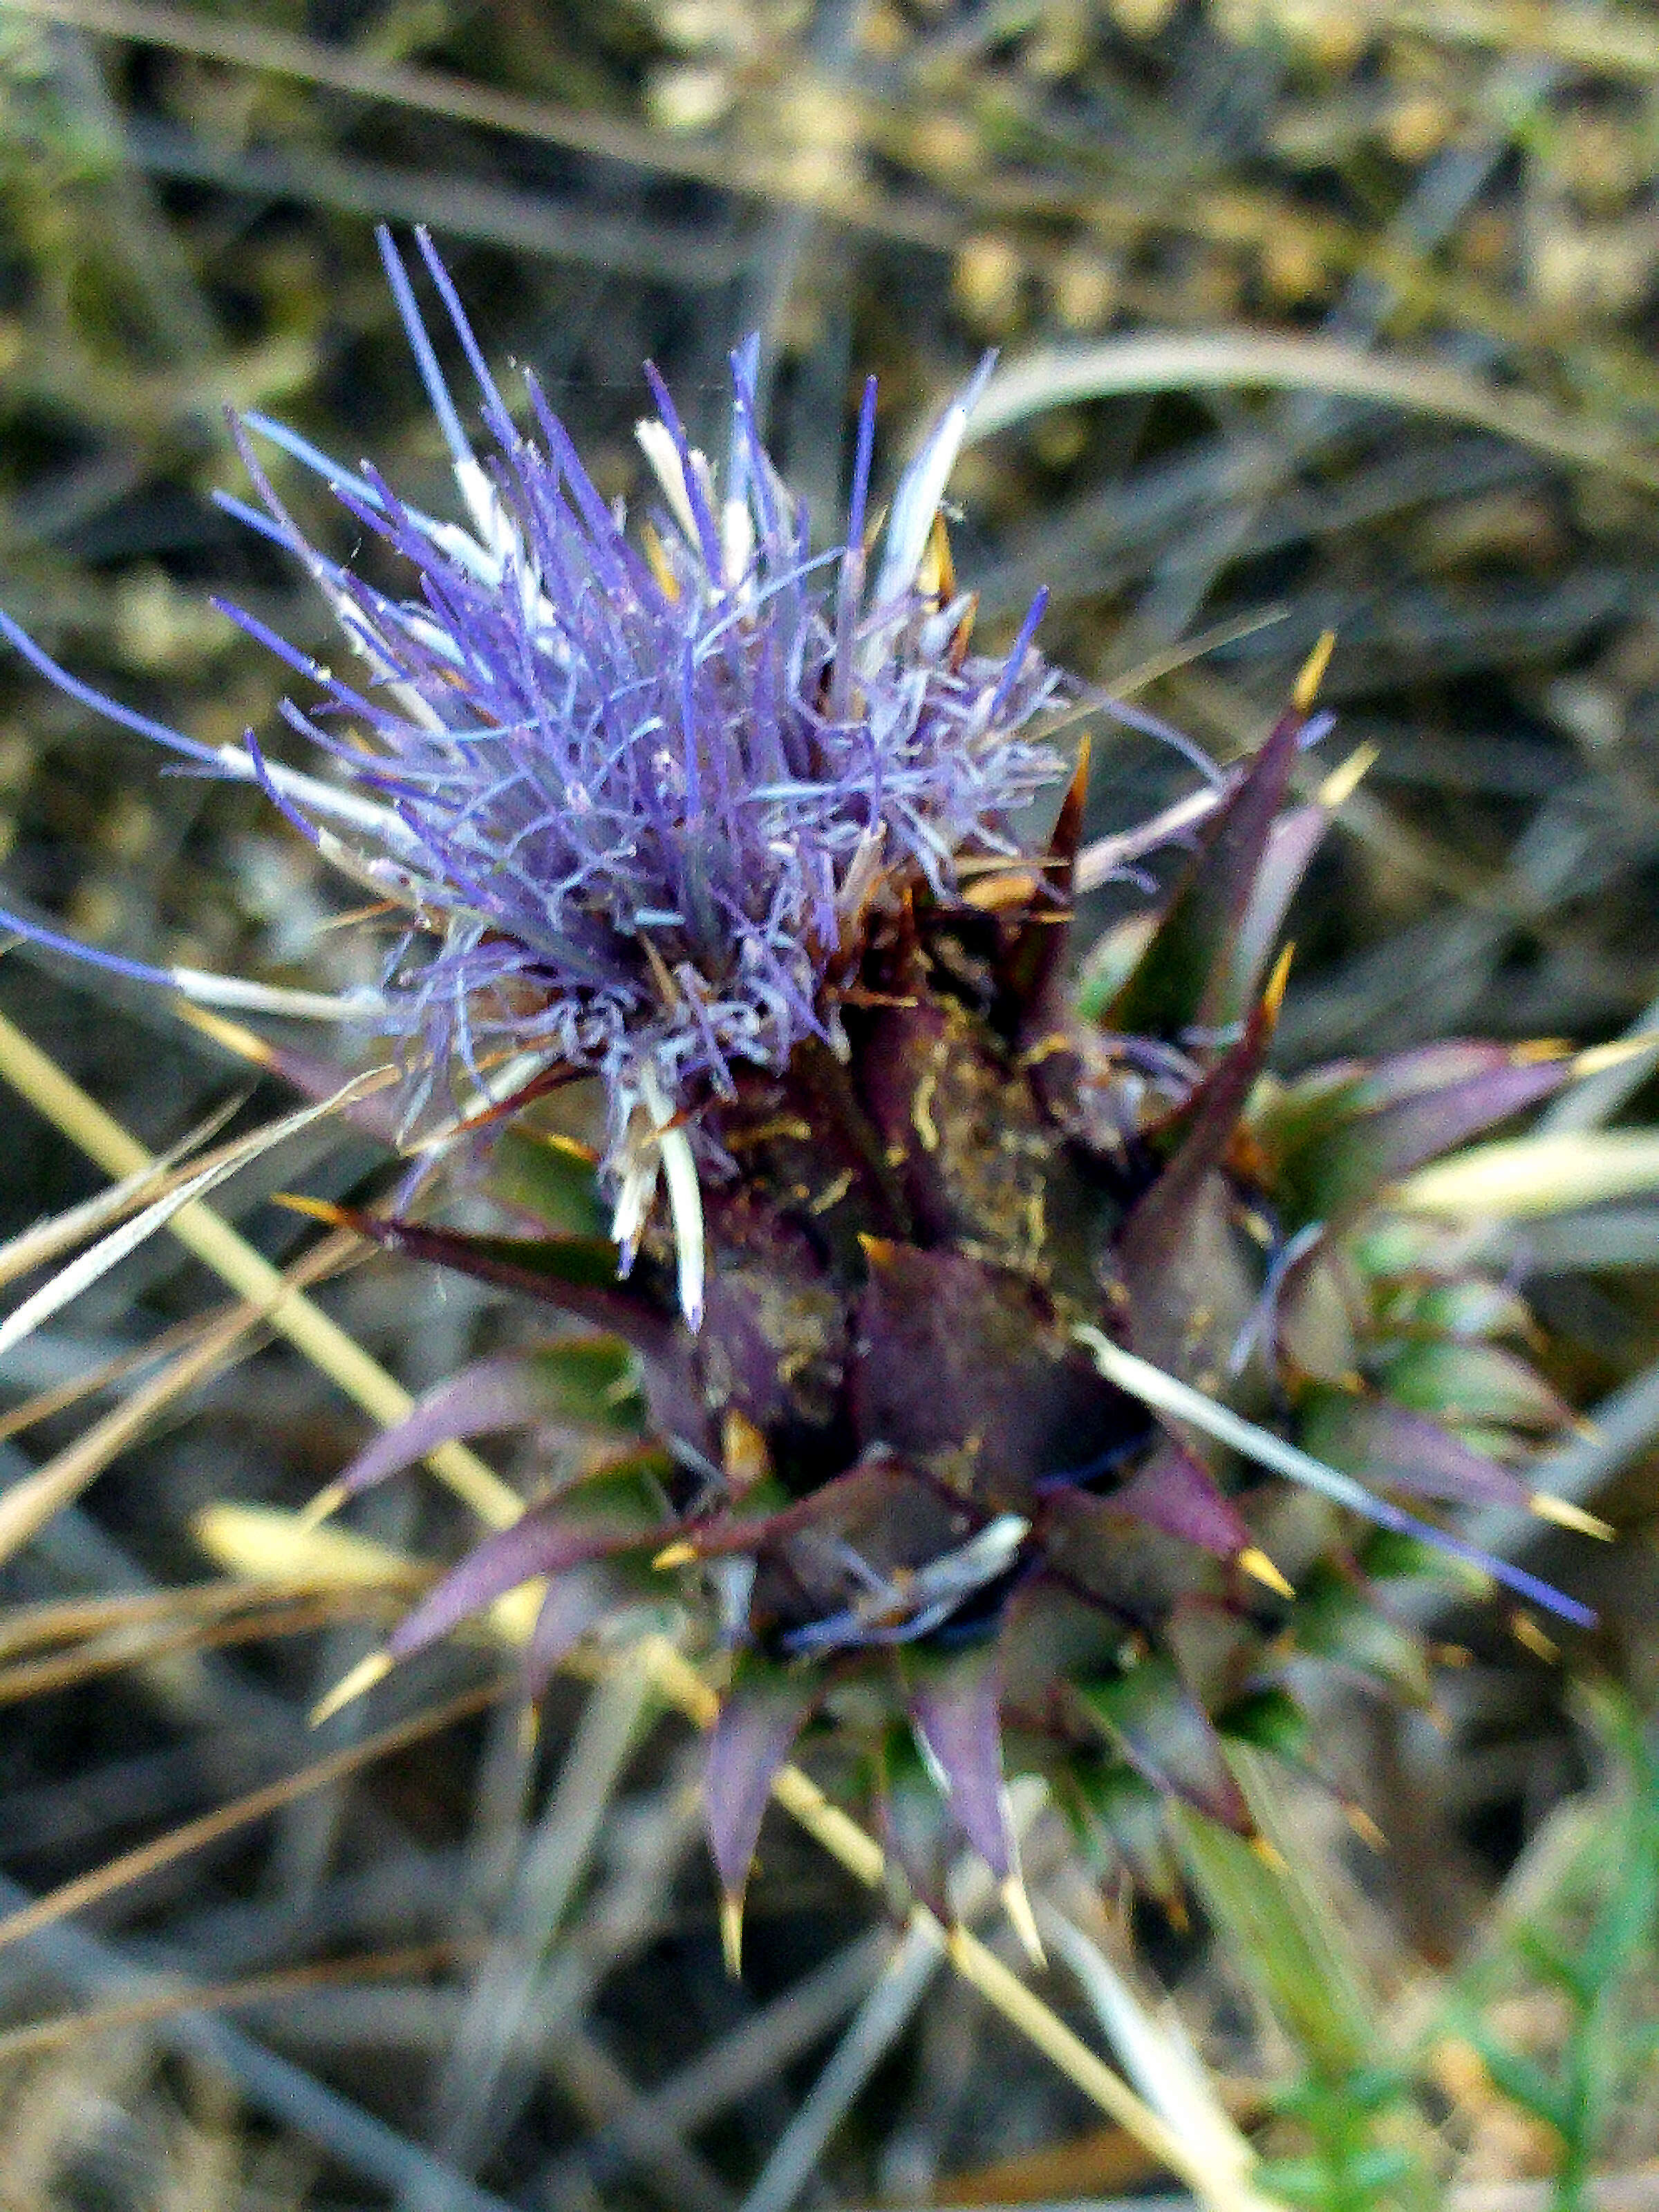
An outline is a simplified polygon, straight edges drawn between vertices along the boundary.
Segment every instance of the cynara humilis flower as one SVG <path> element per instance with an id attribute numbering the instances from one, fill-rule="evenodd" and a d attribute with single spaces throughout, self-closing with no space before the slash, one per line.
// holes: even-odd
<path id="1" fill-rule="evenodd" d="M 565 429 L 527 375 L 528 430 L 511 419 L 430 240 L 418 240 L 425 264 L 479 383 L 487 443 L 482 461 L 451 398 L 395 245 L 381 234 L 386 270 L 453 463 L 467 524 L 438 521 L 408 506 L 369 463 L 344 471 L 280 424 L 252 416 L 237 438 L 263 509 L 223 503 L 306 564 L 353 650 L 350 672 L 324 668 L 240 609 L 224 611 L 320 690 L 320 706 L 283 712 L 335 769 L 328 784 L 268 764 L 257 741 L 216 750 L 113 709 L 201 767 L 255 779 L 326 859 L 410 918 L 376 993 L 334 1008 L 289 996 L 287 1011 L 342 1013 L 397 1037 L 410 1062 L 412 1104 L 459 1071 L 487 1098 L 513 1095 L 550 1070 L 592 1072 L 605 1082 L 625 1246 L 646 1209 L 658 1129 L 711 1096 L 733 1097 L 737 1067 L 782 1068 L 806 1037 L 841 1043 L 836 1000 L 825 988 L 872 882 L 896 866 L 945 895 L 963 855 L 1012 854 L 1006 820 L 1061 772 L 1057 753 L 1024 734 L 1056 684 L 1031 647 L 1040 600 L 1006 656 L 991 662 L 963 651 L 965 601 L 916 589 L 975 390 L 953 401 L 898 488 L 873 568 L 864 544 L 877 392 L 865 389 L 845 544 L 814 555 L 805 507 L 777 477 L 755 424 L 756 340 L 734 356 L 728 449 L 721 477 L 690 444 L 667 389 L 647 370 L 659 413 L 638 428 L 664 504 L 635 539 L 594 489 Z M 283 505 L 256 456 L 258 436 L 318 472 L 348 513 L 407 567 L 416 590 L 395 601 L 316 551 Z M 184 977 L 197 996 L 259 1003 L 248 987 Z M 686 1217 L 688 1299 L 696 1304 L 695 1221 Z M 11 639 L 59 683 L 69 681 L 9 624 Z"/>
<path id="2" fill-rule="evenodd" d="M 398 254 L 383 242 L 392 289 L 455 465 L 465 526 L 412 510 L 369 464 L 349 473 L 263 417 L 239 433 L 263 509 L 234 509 L 304 562 L 336 612 L 360 680 L 319 666 L 240 615 L 321 696 L 286 716 L 327 758 L 323 778 L 198 743 L 93 696 L 8 624 L 14 643 L 55 680 L 203 768 L 257 781 L 317 849 L 408 920 L 377 991 L 338 1003 L 96 957 L 213 999 L 362 1020 L 398 1041 L 420 1142 L 488 1122 L 502 1188 L 557 1233 L 470 1237 L 400 1216 L 340 1214 L 368 1236 L 550 1303 L 586 1330 L 459 1375 L 347 1473 L 337 1495 L 385 1478 L 448 1437 L 557 1419 L 568 1450 L 544 1498 L 461 1562 L 393 1635 L 400 1657 L 520 1583 L 546 1582 L 532 1676 L 603 1619 L 676 1589 L 730 1670 L 709 1760 L 708 1818 L 731 1933 L 770 1782 L 802 1730 L 814 1729 L 924 1897 L 942 1899 L 941 1854 L 965 1836 L 1024 1914 L 1003 1781 L 1007 1759 L 1045 1772 L 1080 1830 L 1162 1882 L 1158 1808 L 1170 1797 L 1248 1826 L 1223 1746 L 1230 1731 L 1319 1765 L 1295 1698 L 1310 1668 L 1370 1675 L 1426 1698 L 1427 1659 L 1390 1604 L 1403 1577 L 1469 1566 L 1573 1621 L 1586 1611 L 1514 1565 L 1476 1556 L 1417 1507 L 1516 1501 L 1588 1528 L 1589 1517 L 1533 1494 L 1525 1462 L 1567 1411 L 1527 1359 L 1525 1310 L 1391 1199 L 1402 1176 L 1572 1079 L 1570 1057 L 1462 1040 L 1277 1083 L 1265 1067 L 1285 975 L 1274 944 L 1332 803 L 1291 799 L 1291 771 L 1314 731 L 1310 678 L 1261 751 L 1180 811 L 1192 848 L 1079 990 L 1067 958 L 1088 759 L 1080 760 L 1046 838 L 1019 827 L 1027 805 L 1062 776 L 1043 711 L 1068 694 L 1034 647 L 1039 602 L 1006 654 L 976 656 L 939 510 L 976 388 L 945 409 L 866 551 L 875 393 L 864 392 L 844 542 L 818 552 L 756 428 L 752 348 L 735 356 L 729 449 L 719 471 L 690 445 L 665 391 L 641 435 L 663 503 L 636 531 L 600 499 L 532 379 L 526 431 L 507 413 L 437 255 L 421 250 L 482 396 L 483 459 L 446 385 Z M 314 551 L 261 471 L 256 435 L 302 463 L 411 573 L 398 601 Z M 538 1092 L 581 1073 L 604 1085 L 611 1234 L 571 1226 L 573 1153 L 536 1133 Z"/>

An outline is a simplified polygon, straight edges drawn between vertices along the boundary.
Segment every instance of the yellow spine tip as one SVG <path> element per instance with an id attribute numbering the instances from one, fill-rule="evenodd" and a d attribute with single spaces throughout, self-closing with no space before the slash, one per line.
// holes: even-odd
<path id="1" fill-rule="evenodd" d="M 1304 714 L 1311 709 L 1332 656 L 1336 641 L 1335 632 L 1328 629 L 1322 634 L 1302 668 L 1292 688 L 1291 702 L 1297 712 Z"/>
<path id="2" fill-rule="evenodd" d="M 234 1055 L 261 1067 L 269 1068 L 276 1064 L 276 1054 L 268 1042 L 252 1030 L 182 999 L 176 1008 L 184 1019 Z"/>
<path id="3" fill-rule="evenodd" d="M 696 1546 L 688 1540 L 679 1540 L 665 1547 L 653 1558 L 652 1565 L 656 1571 L 668 1571 L 691 1563 L 699 1556 Z"/>
<path id="4" fill-rule="evenodd" d="M 1046 1970 L 1047 1961 L 1029 1894 L 1018 1874 L 1012 1874 L 1000 1885 L 1000 1896 L 1006 1914 L 1030 1964 L 1038 1970 Z"/>
<path id="5" fill-rule="evenodd" d="M 1286 990 L 1295 950 L 1293 943 L 1287 943 L 1281 951 L 1263 994 L 1263 1007 L 1269 1023 L 1276 1023 Z"/>
<path id="6" fill-rule="evenodd" d="M 341 1225 L 341 1209 L 329 1202 L 299 1194 L 284 1191 L 275 1191 L 270 1194 L 270 1203 L 331 1226 Z"/>
<path id="7" fill-rule="evenodd" d="M 1553 1663 L 1559 1659 L 1559 1648 L 1528 1614 L 1518 1611 L 1511 1615 L 1510 1626 L 1516 1640 L 1526 1650 L 1547 1663 Z"/>
<path id="8" fill-rule="evenodd" d="M 1380 748 L 1369 743 L 1358 748 L 1324 780 L 1316 794 L 1317 804 L 1327 811 L 1334 811 L 1348 799 L 1380 757 Z"/>
<path id="9" fill-rule="evenodd" d="M 1348 1802 L 1343 1806 L 1344 1815 L 1352 1832 L 1372 1850 L 1381 1854 L 1389 1849 L 1387 1835 L 1363 1808 L 1355 1803 Z"/>
<path id="10" fill-rule="evenodd" d="M 641 539 L 647 562 L 658 584 L 671 604 L 678 602 L 682 595 L 680 582 L 670 562 L 660 537 L 650 522 L 647 521 L 641 527 Z"/>
<path id="11" fill-rule="evenodd" d="M 1259 1548 L 1251 1547 L 1237 1554 L 1237 1564 L 1243 1571 L 1278 1595 L 1288 1600 L 1294 1600 L 1296 1593 L 1292 1585 L 1267 1554 Z"/>
<path id="12" fill-rule="evenodd" d="M 744 1899 L 741 1893 L 726 1892 L 722 1895 L 720 1915 L 722 1950 L 727 1972 L 734 1978 L 740 1977 L 741 1970 Z"/>
<path id="13" fill-rule="evenodd" d="M 1530 1510 L 1540 1518 L 1565 1528 L 1605 1541 L 1613 1541 L 1616 1533 L 1613 1526 L 1569 1501 L 1550 1493 L 1538 1492 L 1533 1493 L 1529 1500 Z"/>
<path id="14" fill-rule="evenodd" d="M 1273 1873 L 1281 1875 L 1287 1871 L 1286 1863 L 1284 1856 L 1274 1844 L 1264 1835 L 1259 1832 L 1249 1838 L 1249 1847 L 1261 1862 Z"/>
<path id="15" fill-rule="evenodd" d="M 309 1724 L 316 1728 L 381 1681 L 392 1672 L 394 1662 L 385 1651 L 370 1654 L 352 1668 L 314 1705 L 309 1716 Z"/>
<path id="16" fill-rule="evenodd" d="M 1659 1053 L 1659 1033 L 1651 1033 L 1610 1042 L 1578 1053 L 1573 1059 L 1571 1073 L 1575 1079 L 1582 1079 L 1628 1062 Z"/>
<path id="17" fill-rule="evenodd" d="M 328 1485 L 308 1502 L 295 1516 L 297 1531 L 301 1534 L 309 1534 L 331 1517 L 346 1501 L 349 1493 L 344 1483 L 337 1481 Z"/>

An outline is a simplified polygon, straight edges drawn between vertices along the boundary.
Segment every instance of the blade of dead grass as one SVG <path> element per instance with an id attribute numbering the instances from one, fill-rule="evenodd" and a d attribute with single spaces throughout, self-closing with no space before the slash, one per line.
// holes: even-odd
<path id="1" fill-rule="evenodd" d="M 1159 2116 L 986 1945 L 963 1928 L 948 1929 L 922 1906 L 913 1905 L 906 1924 L 945 1951 L 963 1977 L 1089 2098 L 1217 2212 L 1272 2212 L 1271 2201 L 1192 2152 Z M 223 1220 L 198 1203 L 179 1210 L 168 1229 L 244 1295 L 259 1300 L 264 1317 L 373 1417 L 390 1425 L 408 1413 L 412 1399 L 348 1334 L 302 1297 Z M 0 1948 L 311 1790 L 477 1711 L 500 1692 L 491 1686 L 331 1757 L 75 1880 L 0 1923 Z M 149 1160 L 142 1146 L 10 1023 L 0 1016 L 0 1073 L 109 1173 L 129 1176 Z M 878 1891 L 886 1878 L 883 1848 L 798 1768 L 786 1765 L 775 1781 L 772 1796 L 862 1886 Z M 522 1511 L 521 1501 L 506 1483 L 466 1448 L 453 1444 L 429 1455 L 427 1463 L 492 1527 L 506 1526 Z M 659 1693 L 702 1729 L 711 1726 L 720 1706 L 715 1694 L 665 1638 L 647 1638 L 641 1654 Z"/>
<path id="2" fill-rule="evenodd" d="M 216 1621 L 226 1616 L 361 1587 L 406 1592 L 428 1580 L 426 1571 L 398 1557 L 373 1553 L 359 1562 L 348 1532 L 329 1528 L 327 1535 L 347 1540 L 329 1559 L 309 1572 L 253 1577 L 240 1572 L 204 1583 L 113 1595 L 56 1599 L 20 1607 L 0 1618 L 0 1662 L 14 1662 L 29 1654 L 127 1632 Z"/>
<path id="3" fill-rule="evenodd" d="M 325 1100 L 301 1109 L 221 1149 L 207 1164 L 195 1163 L 181 1179 L 169 1175 L 160 1179 L 171 1187 L 56 1273 L 0 1322 L 0 1354 L 3 1354 L 102 1277 L 191 1203 L 200 1200 L 237 1171 L 321 1120 L 396 1080 L 395 1070 L 383 1067 L 350 1081 Z M 133 1178 L 121 1187 L 131 1189 Z"/>
<path id="4" fill-rule="evenodd" d="M 1346 398 L 1456 421 L 1534 450 L 1557 463 L 1602 471 L 1650 491 L 1659 491 L 1659 456 L 1638 449 L 1609 426 L 1553 408 L 1526 391 L 1494 388 L 1443 364 L 1404 358 L 1324 337 L 1270 335 L 1237 330 L 1214 333 L 1145 333 L 1082 346 L 1036 349 L 994 374 L 975 406 L 968 440 L 978 441 L 1056 406 L 1092 398 L 1179 390 L 1278 389 Z"/>
<path id="5" fill-rule="evenodd" d="M 158 1987 L 132 1998 L 35 2021 L 0 2033 L 0 2063 L 33 2058 L 74 2045 L 95 2035 L 149 2024 L 187 2013 L 227 2010 L 270 2002 L 323 1989 L 349 1987 L 367 1982 L 422 1975 L 457 1964 L 465 1948 L 453 1939 L 341 1959 L 327 1960 L 216 1984 Z"/>
<path id="6" fill-rule="evenodd" d="M 26 1544 L 63 1507 L 73 1501 L 169 1402 L 220 1370 L 236 1352 L 250 1332 L 270 1317 L 267 1307 L 252 1301 L 230 1310 L 200 1332 L 193 1346 L 94 1424 L 61 1453 L 0 1493 L 0 1561 Z M 285 1274 L 273 1273 L 285 1289 L 332 1271 L 350 1245 L 337 1234 L 322 1242 Z"/>
<path id="7" fill-rule="evenodd" d="M 363 1585 L 272 1597 L 237 1617 L 205 1625 L 195 1620 L 145 1634 L 125 1634 L 90 1643 L 82 1648 L 0 1667 L 0 1707 L 73 1686 L 125 1668 L 144 1667 L 179 1653 L 198 1654 L 249 1642 L 263 1642 L 395 1613 L 394 1597 L 407 1594 L 411 1576 L 386 1588 L 380 1604 Z"/>
<path id="8" fill-rule="evenodd" d="M 0 1247 L 0 1286 L 51 1262 L 58 1254 L 86 1241 L 106 1225 L 173 1188 L 210 1164 L 194 1157 L 244 1102 L 234 1097 L 155 1159 L 153 1164 L 21 1232 Z"/>
<path id="9" fill-rule="evenodd" d="M 299 1772 L 264 1785 L 64 1884 L 0 1920 L 0 1949 L 7 1948 L 215 1841 L 354 1771 L 433 1736 L 486 1709 L 502 1693 L 502 1684 L 495 1681 L 465 1692 L 438 1707 L 320 1759 Z"/>
<path id="10" fill-rule="evenodd" d="M 184 1206 L 167 1224 L 168 1231 L 243 1298 L 376 1421 L 392 1426 L 412 1411 L 414 1399 L 344 1331 L 210 1208 L 198 1201 Z M 15 1026 L 0 1015 L 0 1075 L 106 1173 L 122 1178 L 152 1165 L 152 1156 Z M 517 1516 L 520 1504 L 509 1486 L 463 1444 L 445 1444 L 428 1455 L 427 1463 L 485 1521 L 500 1527 Z"/>
<path id="11" fill-rule="evenodd" d="M 1650 1195 L 1659 1186 L 1659 1136 L 1646 1129 L 1584 1130 L 1559 1129 L 1469 1149 L 1413 1175 L 1398 1188 L 1398 1201 L 1407 1208 L 1461 1220 L 1537 1218 L 1618 1199 Z"/>

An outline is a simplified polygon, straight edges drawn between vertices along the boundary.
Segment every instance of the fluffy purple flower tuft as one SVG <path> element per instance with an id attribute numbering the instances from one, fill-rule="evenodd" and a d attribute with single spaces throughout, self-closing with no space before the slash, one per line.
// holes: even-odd
<path id="1" fill-rule="evenodd" d="M 837 1035 L 830 979 L 873 879 L 896 870 L 945 889 L 961 856 L 1016 852 L 1006 821 L 1062 770 L 1058 755 L 1023 732 L 1059 684 L 1031 646 L 1040 599 L 1004 659 L 968 654 L 971 609 L 939 572 L 935 518 L 981 379 L 948 407 L 897 487 L 873 578 L 865 544 L 876 393 L 866 386 L 845 544 L 813 555 L 804 505 L 790 497 L 761 444 L 754 414 L 755 343 L 733 355 L 730 443 L 722 477 L 690 443 L 666 389 L 647 368 L 659 415 L 638 428 L 663 503 L 635 538 L 593 487 L 565 429 L 527 374 L 528 433 L 512 420 L 434 246 L 417 233 L 423 261 L 477 382 L 489 450 L 479 459 L 446 383 L 401 256 L 383 231 L 382 257 L 423 381 L 450 451 L 467 523 L 439 521 L 407 505 L 369 464 L 345 471 L 286 427 L 256 415 L 237 427 L 238 444 L 263 506 L 222 504 L 304 561 L 368 678 L 354 685 L 234 606 L 223 610 L 323 692 L 322 704 L 283 714 L 332 764 L 322 779 L 267 762 L 250 732 L 246 748 L 207 749 L 93 695 L 7 623 L 11 641 L 74 694 L 208 769 L 256 781 L 328 860 L 408 916 L 378 991 L 327 1009 L 307 994 L 272 994 L 272 1011 L 342 1013 L 400 1040 L 411 1061 L 410 1121 L 443 1078 L 464 1070 L 486 1099 L 508 1097 L 556 1067 L 595 1073 L 607 1085 L 614 1149 L 642 1109 L 653 1126 L 731 1085 L 736 1062 L 779 1069 L 802 1039 Z M 257 435 L 321 476 L 342 506 L 414 571 L 415 591 L 395 600 L 316 550 L 291 516 L 254 454 Z M 91 952 L 110 965 L 240 1004 L 257 992 Z M 37 926 L 7 915 L 27 936 L 82 951 Z"/>
<path id="2" fill-rule="evenodd" d="M 596 1072 L 608 1085 L 617 1137 L 641 1097 L 680 1109 L 731 1086 L 734 1062 L 781 1067 L 804 1037 L 834 1033 L 823 987 L 874 866 L 912 867 L 938 889 L 963 851 L 1013 851 L 1000 825 L 1060 771 L 1057 756 L 1020 733 L 1056 684 L 1030 645 L 1036 612 L 1006 660 L 963 657 L 964 609 L 917 581 L 972 393 L 951 405 L 899 488 L 872 584 L 863 544 L 875 392 L 866 392 L 846 545 L 813 556 L 804 509 L 780 483 L 755 427 L 752 344 L 733 356 L 730 447 L 722 481 L 688 441 L 667 392 L 648 370 L 659 416 L 639 427 L 664 502 L 635 541 L 592 486 L 566 432 L 528 375 L 529 434 L 512 421 L 434 248 L 420 236 L 424 261 L 478 381 L 492 453 L 477 459 L 444 382 L 397 249 L 382 237 L 388 276 L 452 456 L 469 526 L 436 521 L 409 507 L 371 467 L 346 475 L 281 427 L 256 417 L 247 427 L 324 474 L 338 501 L 416 572 L 418 595 L 394 602 L 310 547 L 240 437 L 265 512 L 235 509 L 303 558 L 372 678 L 362 689 L 302 659 L 245 614 L 235 617 L 325 690 L 324 717 L 287 708 L 289 721 L 329 753 L 372 810 L 354 823 L 328 820 L 269 778 L 270 794 L 332 860 L 409 911 L 409 929 L 384 974 L 381 1026 L 416 1043 L 429 1077 L 459 1061 L 488 1091 L 554 1065 Z M 366 752 L 326 726 L 343 719 L 371 744 Z"/>

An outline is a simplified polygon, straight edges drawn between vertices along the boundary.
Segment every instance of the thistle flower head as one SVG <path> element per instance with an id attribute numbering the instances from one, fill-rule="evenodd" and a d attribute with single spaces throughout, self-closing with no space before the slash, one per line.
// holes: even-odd
<path id="1" fill-rule="evenodd" d="M 874 866 L 912 871 L 939 889 L 964 849 L 1009 849 L 1000 824 L 1056 773 L 1054 755 L 1021 733 L 1054 685 L 1029 643 L 1036 611 L 1002 662 L 965 654 L 967 608 L 924 570 L 939 496 L 965 427 L 971 393 L 950 406 L 901 483 L 873 578 L 863 545 L 875 394 L 866 390 L 845 544 L 815 556 L 804 510 L 776 476 L 756 427 L 753 343 L 733 356 L 729 452 L 720 472 L 690 445 L 666 389 L 648 372 L 659 412 L 638 433 L 663 499 L 635 534 L 599 495 L 532 376 L 525 379 L 530 428 L 509 416 L 435 251 L 422 235 L 422 257 L 477 380 L 489 452 L 479 459 L 445 384 L 396 247 L 382 238 L 388 276 L 454 465 L 466 526 L 417 513 L 372 469 L 342 473 L 282 428 L 257 418 L 242 431 L 242 447 L 265 511 L 246 516 L 305 560 L 369 679 L 358 684 L 299 658 L 247 617 L 239 618 L 324 689 L 326 710 L 287 719 L 330 755 L 371 808 L 355 823 L 330 823 L 271 781 L 272 794 L 334 860 L 407 908 L 410 927 L 382 977 L 381 1025 L 416 1045 L 428 1080 L 458 1061 L 482 1085 L 557 1066 L 596 1073 L 608 1087 L 615 1143 L 638 1104 L 678 1111 L 731 1085 L 736 1063 L 781 1068 L 803 1037 L 835 1033 L 828 983 Z M 250 428 L 325 474 L 334 495 L 412 572 L 413 590 L 395 600 L 313 550 L 290 517 L 252 453 Z"/>
<path id="2" fill-rule="evenodd" d="M 1317 1759 L 1291 1670 L 1328 1662 L 1427 1698 L 1427 1656 L 1371 1598 L 1437 1553 L 1582 1626 L 1589 1609 L 1414 1510 L 1516 1504 L 1589 1534 L 1602 1524 L 1533 1486 L 1528 1457 L 1569 1409 L 1524 1356 L 1525 1310 L 1399 1211 L 1415 1171 L 1573 1081 L 1571 1055 L 1459 1040 L 1275 1084 L 1266 1073 L 1288 966 L 1272 947 L 1346 781 L 1294 799 L 1322 647 L 1262 746 L 1119 849 L 1194 833 L 1143 928 L 1121 935 L 1071 1001 L 1061 981 L 1076 894 L 1103 860 L 1082 850 L 1086 757 L 1039 848 L 1013 818 L 1060 767 L 1031 724 L 1059 685 L 1031 647 L 1040 601 L 1003 660 L 975 659 L 937 514 L 975 391 L 952 403 L 900 482 L 878 558 L 866 556 L 875 395 L 866 388 L 844 543 L 820 555 L 758 441 L 752 347 L 734 357 L 730 447 L 719 474 L 690 445 L 665 391 L 641 435 L 662 504 L 633 534 L 599 496 L 532 379 L 522 431 L 495 388 L 441 262 L 422 238 L 425 264 L 478 383 L 489 457 L 475 454 L 389 239 L 386 271 L 452 459 L 465 525 L 416 512 L 371 466 L 347 475 L 282 426 L 253 417 L 238 433 L 263 508 L 232 507 L 306 563 L 365 673 L 353 684 L 237 616 L 324 695 L 287 718 L 332 764 L 325 779 L 186 738 L 90 694 L 0 617 L 0 629 L 60 684 L 204 767 L 257 781 L 323 854 L 403 912 L 405 927 L 374 994 L 336 1003 L 282 994 L 276 1011 L 364 1014 L 404 1048 L 412 1120 L 453 1070 L 504 1111 L 567 1069 L 599 1076 L 610 1097 L 612 1240 L 565 1231 L 559 1170 L 540 1167 L 548 1237 L 477 1236 L 385 1212 L 322 1208 L 343 1228 L 544 1302 L 605 1335 L 490 1360 L 452 1379 L 343 1478 L 337 1501 L 459 1436 L 557 1419 L 577 1462 L 422 1598 L 387 1647 L 403 1657 L 526 1580 L 548 1585 L 527 1667 L 533 1681 L 586 1629 L 693 1569 L 706 1630 L 730 1650 L 731 1681 L 709 1756 L 709 1827 L 732 1926 L 769 1788 L 797 1734 L 819 1713 L 846 1724 L 915 1892 L 943 1915 L 949 1822 L 974 1845 L 1030 1925 L 1006 1808 L 1001 1732 L 1136 1864 L 1139 1790 L 1249 1827 L 1221 1730 Z M 415 580 L 399 599 L 312 547 L 260 467 L 255 436 L 307 466 Z M 676 1314 L 648 1218 L 662 1182 L 679 1266 Z M 915 1813 L 916 1758 L 939 1784 L 945 1828 Z M 255 986 L 195 977 L 237 1003 Z M 520 1127 L 498 1161 L 538 1148 Z"/>

